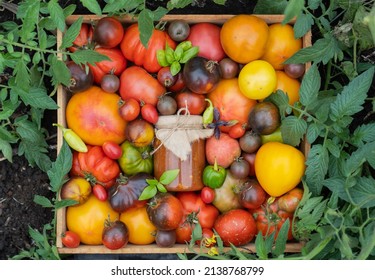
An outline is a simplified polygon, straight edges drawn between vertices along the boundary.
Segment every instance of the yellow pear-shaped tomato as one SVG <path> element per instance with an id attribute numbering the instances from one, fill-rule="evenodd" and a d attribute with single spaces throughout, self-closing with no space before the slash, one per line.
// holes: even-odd
<path id="1" fill-rule="evenodd" d="M 66 111 L 66 118 L 68 127 L 78 134 L 83 141 L 87 144 L 100 146 L 107 141 L 112 141 L 118 144 L 122 143 L 126 139 L 125 132 L 127 122 L 120 117 L 118 104 L 121 98 L 117 93 L 107 93 L 97 86 L 93 86 L 87 90 L 74 94 L 67 104 Z"/>
<path id="2" fill-rule="evenodd" d="M 305 158 L 302 152 L 294 147 L 283 143 L 275 142 L 270 142 L 263 144 L 256 154 L 255 159 L 255 174 L 259 182 L 265 191 L 271 196 L 278 197 L 286 193 L 297 186 L 301 180 L 305 170 Z"/>
<path id="3" fill-rule="evenodd" d="M 67 208 L 66 216 L 67 226 L 69 230 L 74 232 L 79 235 L 82 243 L 89 245 L 98 245 L 102 244 L 102 234 L 104 227 L 105 221 L 109 216 L 111 221 L 119 220 L 119 214 L 112 209 L 108 201 L 100 201 L 92 194 L 85 203 L 77 206 L 72 206 Z"/>
<path id="4" fill-rule="evenodd" d="M 126 224 L 128 228 L 129 232 L 129 242 L 133 244 L 141 245 L 145 245 L 153 243 L 155 239 L 156 228 L 150 220 L 147 213 L 146 206 L 141 207 L 134 207 L 122 212 L 120 216 L 120 220 Z"/>

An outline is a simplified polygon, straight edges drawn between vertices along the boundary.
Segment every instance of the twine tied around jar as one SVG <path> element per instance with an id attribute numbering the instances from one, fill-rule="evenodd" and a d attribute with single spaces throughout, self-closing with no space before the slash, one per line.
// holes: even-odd
<path id="1" fill-rule="evenodd" d="M 183 161 L 187 159 L 189 154 L 192 152 L 191 143 L 200 139 L 210 138 L 213 134 L 215 130 L 209 129 L 203 127 L 203 120 L 201 115 L 191 115 L 186 108 L 181 108 L 177 113 L 177 115 L 159 116 L 158 122 L 155 125 L 155 137 L 162 143 L 152 152 L 154 153 L 163 145 L 174 154 Z M 182 111 L 186 111 L 185 115 L 180 114 Z"/>

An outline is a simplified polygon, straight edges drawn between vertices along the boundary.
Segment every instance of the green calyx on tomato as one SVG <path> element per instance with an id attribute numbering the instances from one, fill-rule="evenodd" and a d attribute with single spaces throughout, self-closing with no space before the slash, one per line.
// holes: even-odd
<path id="1" fill-rule="evenodd" d="M 151 145 L 143 147 L 136 147 L 128 141 L 125 141 L 121 146 L 123 154 L 119 160 L 118 159 L 120 167 L 125 174 L 129 176 L 137 174 L 142 172 L 150 174 L 153 172 L 153 161 L 152 157 L 150 153 L 152 149 Z"/>
<path id="2" fill-rule="evenodd" d="M 222 186 L 225 180 L 227 173 L 226 169 L 219 165 L 217 163 L 216 158 L 215 161 L 214 165 L 210 165 L 206 166 L 203 172 L 203 184 L 207 186 L 214 189 L 219 188 Z"/>

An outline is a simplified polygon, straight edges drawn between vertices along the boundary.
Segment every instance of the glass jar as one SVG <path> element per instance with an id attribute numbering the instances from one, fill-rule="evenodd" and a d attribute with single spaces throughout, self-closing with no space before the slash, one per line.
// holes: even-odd
<path id="1" fill-rule="evenodd" d="M 203 128 L 201 116 L 183 115 L 174 115 L 172 116 L 160 116 L 157 124 L 155 125 L 156 129 L 154 147 L 154 174 L 158 181 L 160 177 L 166 170 L 176 169 L 180 170 L 178 176 L 173 182 L 166 186 L 168 191 L 194 191 L 201 190 L 204 186 L 202 180 L 202 174 L 206 164 L 205 153 L 205 138 L 212 136 L 214 130 Z"/>

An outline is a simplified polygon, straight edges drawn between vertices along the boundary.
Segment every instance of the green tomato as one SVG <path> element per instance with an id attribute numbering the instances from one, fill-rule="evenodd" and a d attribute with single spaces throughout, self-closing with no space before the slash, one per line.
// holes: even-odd
<path id="1" fill-rule="evenodd" d="M 150 153 L 152 149 L 151 145 L 143 147 L 136 147 L 128 141 L 125 141 L 121 146 L 123 153 L 121 157 L 118 161 L 120 166 L 122 170 L 126 175 L 131 176 L 142 172 L 150 174 L 154 173 L 153 172 L 153 159 Z"/>
<path id="2" fill-rule="evenodd" d="M 283 143 L 283 140 L 281 130 L 279 126 L 273 133 L 266 135 L 260 135 L 261 137 L 262 145 L 269 142 L 278 142 Z"/>

